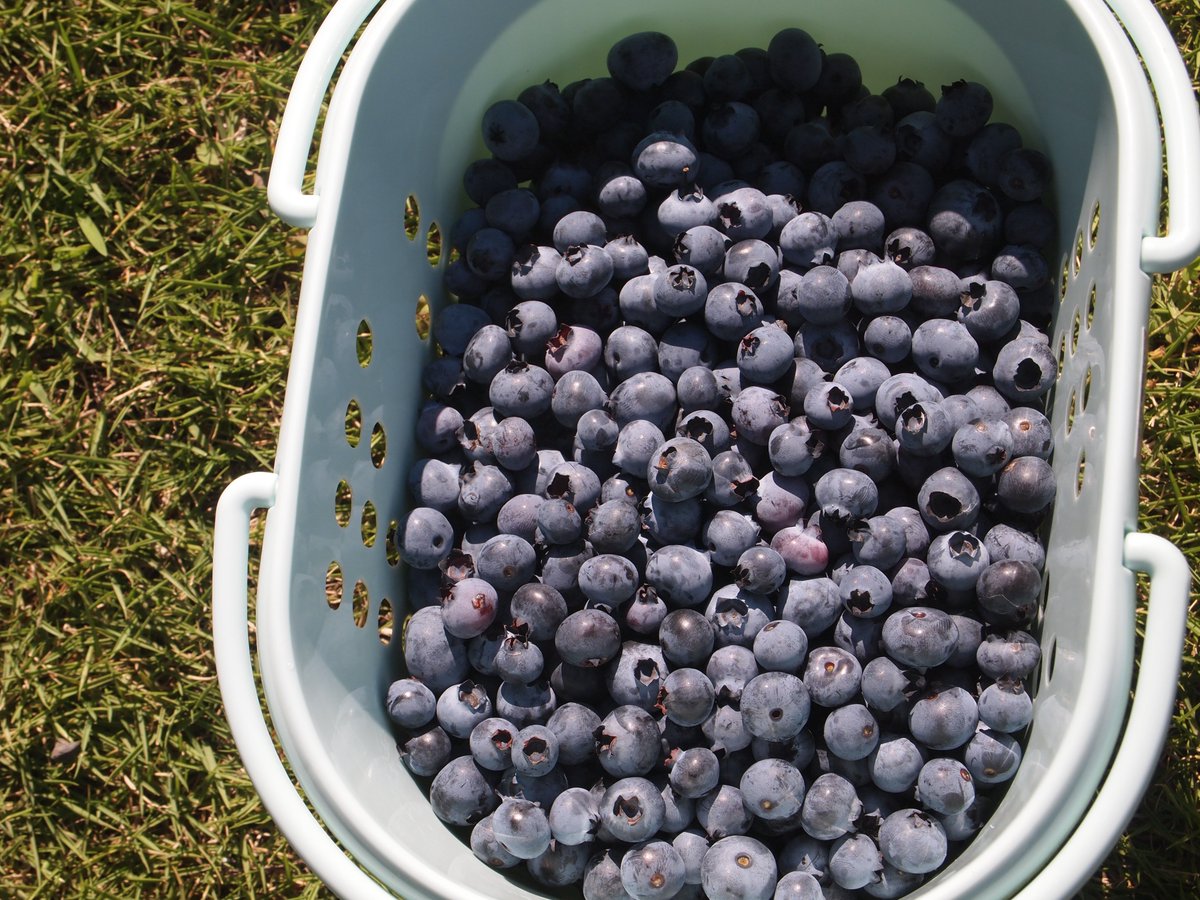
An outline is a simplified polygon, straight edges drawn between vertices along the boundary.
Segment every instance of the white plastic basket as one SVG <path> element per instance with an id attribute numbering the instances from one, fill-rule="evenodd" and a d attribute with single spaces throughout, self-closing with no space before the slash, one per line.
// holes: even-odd
<path id="1" fill-rule="evenodd" d="M 1052 337 L 1064 360 L 1052 403 L 1059 495 L 1050 536 L 1043 661 L 1026 759 L 997 813 L 967 851 L 916 895 L 925 899 L 1070 896 L 1103 861 L 1147 787 L 1171 716 L 1190 578 L 1182 556 L 1168 541 L 1136 532 L 1139 431 L 1150 273 L 1187 265 L 1200 247 L 1200 125 L 1190 83 L 1171 36 L 1147 0 L 824 0 L 762 0 L 733 9 L 727 0 L 387 0 L 375 13 L 345 65 L 325 119 L 314 195 L 300 190 L 318 111 L 333 71 L 377 0 L 341 0 L 320 29 L 300 68 L 284 116 L 269 186 L 270 205 L 284 220 L 310 230 L 275 471 L 239 477 L 223 494 L 217 512 L 214 569 L 214 632 L 222 696 L 242 760 L 270 812 L 298 852 L 336 893 L 348 897 L 402 896 L 492 900 L 530 896 L 527 889 L 485 866 L 435 818 L 424 795 L 399 763 L 382 696 L 398 665 L 400 640 L 382 644 L 372 623 L 386 598 L 398 624 L 406 613 L 401 572 L 389 562 L 386 532 L 403 510 L 422 366 L 432 352 L 413 327 L 418 297 L 441 303 L 440 270 L 426 261 L 425 236 L 434 223 L 448 228 L 462 208 L 460 173 L 482 151 L 477 122 L 488 104 L 548 77 L 560 83 L 604 71 L 604 53 L 614 40 L 636 30 L 661 29 L 677 39 L 682 60 L 763 44 L 782 26 L 803 26 L 827 47 L 855 54 L 876 91 L 905 73 L 935 86 L 963 76 L 989 84 L 997 98 L 995 119 L 1012 122 L 1053 160 L 1064 288 Z M 255 609 L 262 685 L 280 744 L 322 828 L 282 767 L 257 698 L 247 637 L 247 550 L 250 513 L 269 506 Z M 1133 702 L 1134 572 L 1150 574 L 1149 614 Z M 1170 234 L 1157 236 L 1164 146 L 1171 167 Z M 332 560 L 341 567 L 346 600 L 331 611 L 324 584 Z M 411 240 L 403 230 L 405 200 L 419 202 L 421 234 Z M 343 481 L 352 495 L 348 525 L 335 521 L 335 492 Z M 361 409 L 362 437 L 352 447 L 345 424 L 351 400 Z M 361 364 L 357 336 L 364 323 L 370 334 L 370 362 Z M 371 456 L 372 433 L 386 437 L 386 455 Z"/>

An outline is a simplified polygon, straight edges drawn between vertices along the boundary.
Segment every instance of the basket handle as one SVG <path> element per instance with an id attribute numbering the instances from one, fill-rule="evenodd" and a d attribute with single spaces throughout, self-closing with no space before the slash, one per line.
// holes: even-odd
<path id="1" fill-rule="evenodd" d="M 1135 811 L 1152 780 L 1172 717 L 1181 666 L 1181 648 L 1184 641 L 1191 574 L 1183 554 L 1171 543 L 1155 534 L 1127 533 L 1124 543 L 1124 565 L 1133 571 L 1146 573 L 1150 578 L 1148 612 L 1135 692 L 1122 739 L 1105 779 L 1082 821 L 1049 863 L 1017 896 L 1016 900 L 1043 900 L 1050 897 L 1072 897 L 1102 864 Z"/>
<path id="2" fill-rule="evenodd" d="M 286 104 L 278 135 L 267 186 L 268 203 L 279 218 L 295 227 L 310 228 L 315 224 L 319 197 L 317 193 L 307 194 L 303 192 L 303 182 L 319 112 L 333 74 L 358 28 L 381 0 L 339 0 L 323 21 L 301 62 Z"/>
<path id="3" fill-rule="evenodd" d="M 1191 80 L 1173 37 L 1155 8 L 1145 0 L 1105 0 L 1127 32 L 1146 66 L 1161 115 L 1164 147 L 1169 177 L 1167 234 L 1160 236 L 1153 233 L 1142 238 L 1142 269 L 1148 273 L 1169 273 L 1189 265 L 1200 252 L 1200 114 Z M 1162 161 L 1156 158 L 1151 164 L 1158 166 Z"/>
<path id="4" fill-rule="evenodd" d="M 217 505 L 214 534 L 213 589 L 213 634 L 217 673 L 226 716 L 247 772 L 265 807 L 296 852 L 334 893 L 343 898 L 395 898 L 375 882 L 338 847 L 302 800 L 282 764 L 264 719 L 253 671 L 248 638 L 247 583 L 250 517 L 255 508 L 269 508 L 275 503 L 276 474 L 259 472 L 240 476 L 224 490 Z"/>

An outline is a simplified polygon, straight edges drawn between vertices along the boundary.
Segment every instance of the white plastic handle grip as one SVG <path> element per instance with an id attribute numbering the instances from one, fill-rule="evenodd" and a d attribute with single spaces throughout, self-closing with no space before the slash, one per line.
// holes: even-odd
<path id="1" fill-rule="evenodd" d="M 1043 900 L 1072 897 L 1103 863 L 1135 811 L 1153 777 L 1172 716 L 1180 671 L 1191 576 L 1184 555 L 1172 544 L 1159 536 L 1143 533 L 1129 533 L 1124 542 L 1124 563 L 1129 569 L 1150 575 L 1150 590 L 1146 627 L 1135 692 L 1122 741 L 1096 798 L 1075 831 L 1041 872 L 1017 895 L 1017 900 Z"/>
<path id="2" fill-rule="evenodd" d="M 250 516 L 255 509 L 271 507 L 275 502 L 276 475 L 261 472 L 244 475 L 232 482 L 221 495 L 215 517 L 213 584 L 213 625 L 216 666 L 225 713 L 246 770 L 265 807 L 297 853 L 335 894 L 346 900 L 394 900 L 394 896 L 376 883 L 336 845 L 298 794 L 279 757 L 265 722 L 255 683 L 248 639 L 247 585 Z"/>
<path id="3" fill-rule="evenodd" d="M 315 224 L 319 199 L 317 194 L 304 194 L 303 181 L 318 115 L 331 78 L 347 47 L 361 24 L 381 0 L 340 0 L 325 18 L 301 62 L 284 110 L 268 181 L 268 202 L 272 210 L 284 221 L 296 227 L 310 228 Z"/>
<path id="4" fill-rule="evenodd" d="M 1169 181 L 1167 234 L 1145 236 L 1142 243 L 1142 269 L 1149 273 L 1168 273 L 1189 265 L 1200 252 L 1200 113 L 1191 80 L 1173 37 L 1155 8 L 1146 0 L 1105 0 L 1121 22 L 1145 63 L 1161 114 Z"/>

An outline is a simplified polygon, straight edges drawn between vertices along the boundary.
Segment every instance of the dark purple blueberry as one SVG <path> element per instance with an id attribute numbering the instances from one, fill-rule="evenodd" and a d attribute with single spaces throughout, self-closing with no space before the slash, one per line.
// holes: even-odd
<path id="1" fill-rule="evenodd" d="M 856 427 L 842 442 L 838 450 L 838 460 L 843 468 L 855 470 L 864 473 L 877 484 L 883 481 L 894 469 L 896 452 L 892 438 L 881 429 L 869 427 L 860 428 Z"/>
<path id="2" fill-rule="evenodd" d="M 923 318 L 938 318 L 955 315 L 961 305 L 961 282 L 957 275 L 949 269 L 930 265 L 921 265 L 910 270 L 910 279 L 912 286 L 911 310 Z"/>
<path id="3" fill-rule="evenodd" d="M 1048 462 L 1037 456 L 1024 456 L 1012 460 L 1000 470 L 997 476 L 997 495 L 1005 508 L 1020 514 L 1037 514 L 1046 509 L 1054 500 L 1056 485 L 1054 471 Z"/>
<path id="4" fill-rule="evenodd" d="M 925 213 L 935 192 L 935 184 L 932 176 L 924 166 L 902 160 L 873 182 L 868 197 L 884 214 L 887 227 L 892 228 L 908 225 L 921 227 L 925 226 Z"/>
<path id="5" fill-rule="evenodd" d="M 540 216 L 540 207 L 537 196 L 531 191 L 525 188 L 512 188 L 493 195 L 485 204 L 485 215 L 488 226 L 501 229 L 510 235 L 515 242 L 527 239 L 530 233 L 537 224 Z"/>
<path id="6" fill-rule="evenodd" d="M 813 172 L 823 165 L 838 159 L 838 150 L 834 136 L 827 120 L 823 118 L 817 118 L 794 125 L 784 137 L 784 158 L 805 172 Z"/>
<path id="7" fill-rule="evenodd" d="M 664 377 L 673 383 L 689 368 L 699 365 L 711 366 L 715 362 L 717 349 L 712 336 L 698 320 L 681 321 L 665 330 L 658 343 L 657 354 L 658 369 Z"/>
<path id="8" fill-rule="evenodd" d="M 597 667 L 605 664 L 619 653 L 621 646 L 621 636 L 618 624 L 609 614 L 597 609 L 584 609 L 571 614 L 563 620 L 554 636 L 555 647 L 564 662 L 581 667 Z"/>
<path id="9" fill-rule="evenodd" d="M 1020 202 L 1028 202 L 1040 199 L 1047 187 L 1051 177 L 1051 168 L 1047 157 L 1039 151 L 1029 148 L 1013 148 L 1000 159 L 997 180 L 1000 189 L 1009 199 Z"/>
<path id="10" fill-rule="evenodd" d="M 987 677 L 997 680 L 1004 677 L 1023 679 L 1031 676 L 1041 659 L 1040 645 L 1031 635 L 1023 631 L 1014 630 L 1008 631 L 988 632 L 977 650 L 976 659 L 980 669 Z"/>
<path id="11" fill-rule="evenodd" d="M 1022 405 L 1036 403 L 1053 386 L 1057 373 L 1057 365 L 1053 353 L 1047 345 L 1040 341 L 1031 339 L 1018 339 L 1003 346 L 997 354 L 993 374 L 996 388 L 1009 400 Z"/>
<path id="12" fill-rule="evenodd" d="M 940 867 L 945 860 L 947 851 L 947 836 L 940 823 L 928 813 L 914 809 L 904 809 L 891 814 L 883 821 L 879 831 L 879 845 L 885 862 L 906 873 L 922 874 L 934 871 Z"/>
<path id="13" fill-rule="evenodd" d="M 659 831 L 665 815 L 665 806 L 660 790 L 644 777 L 624 777 L 606 788 L 599 804 L 601 824 L 615 839 L 631 843 L 647 840 Z"/>
<path id="14" fill-rule="evenodd" d="M 636 566 L 629 559 L 613 554 L 599 554 L 584 562 L 579 571 L 579 587 L 591 603 L 608 607 L 614 609 L 632 597 L 638 586 L 639 578 Z"/>
<path id="15" fill-rule="evenodd" d="M 497 805 L 497 796 L 486 776 L 470 756 L 466 755 L 451 760 L 435 775 L 430 791 L 430 803 L 435 814 L 444 822 L 454 825 L 471 825 L 495 809 Z"/>
<path id="16" fill-rule="evenodd" d="M 808 208 L 826 216 L 832 216 L 847 203 L 862 200 L 867 194 L 868 184 L 864 175 L 846 162 L 839 159 L 821 164 L 812 175 L 808 187 Z"/>
<path id="17" fill-rule="evenodd" d="M 898 611 L 890 615 L 885 622 L 882 636 L 883 648 L 889 657 L 904 666 L 920 669 L 928 669 L 942 664 L 947 661 L 955 649 L 959 636 L 956 624 L 948 614 L 935 608 L 913 606 Z"/>
<path id="18" fill-rule="evenodd" d="M 854 830 L 855 823 L 862 811 L 862 805 L 852 784 L 841 776 L 831 773 L 827 773 L 819 776 L 811 783 L 804 799 L 801 816 L 801 825 L 806 834 L 816 839 L 830 841 Z"/>
<path id="19" fill-rule="evenodd" d="M 520 160 L 530 155 L 537 146 L 540 135 L 540 127 L 534 114 L 529 108 L 515 100 L 501 100 L 493 104 L 485 111 L 482 121 L 482 136 L 487 149 L 498 159 L 506 162 Z"/>
<path id="20" fill-rule="evenodd" d="M 828 265 L 835 259 L 837 234 L 831 219 L 821 212 L 804 212 L 785 225 L 780 235 L 780 248 L 785 260 L 805 270 L 817 266 Z"/>
<path id="21" fill-rule="evenodd" d="M 764 385 L 773 383 L 783 377 L 793 367 L 794 353 L 793 342 L 786 331 L 773 325 L 763 325 L 749 332 L 737 344 L 737 364 L 743 383 Z"/>
<path id="22" fill-rule="evenodd" d="M 978 517 L 980 502 L 978 491 L 967 477 L 954 468 L 943 468 L 931 474 L 923 483 L 918 493 L 917 507 L 926 524 L 934 531 L 946 532 L 971 526 Z"/>
<path id="23" fill-rule="evenodd" d="M 1021 744 L 1009 734 L 988 729 L 982 729 L 973 736 L 963 752 L 963 760 L 972 777 L 981 785 L 991 785 L 1006 782 L 1012 778 L 1020 764 L 1022 756 Z"/>
<path id="24" fill-rule="evenodd" d="M 439 776 L 446 768 L 452 752 L 452 744 L 450 739 L 440 726 L 435 726 L 403 741 L 398 747 L 400 758 L 403 764 L 415 775 L 426 777 Z M 434 812 L 446 821 L 446 815 L 457 815 L 459 810 L 451 807 L 455 800 L 451 798 L 440 806 L 442 813 L 435 807 Z"/>
<path id="25" fill-rule="evenodd" d="M 647 31 L 633 34 L 623 38 L 615 43 L 608 52 L 607 69 L 613 78 L 635 91 L 645 91 L 662 85 L 673 72 L 678 61 L 678 52 L 674 42 L 668 35 L 659 32 Z"/>
<path id="26" fill-rule="evenodd" d="M 424 683 L 413 678 L 404 678 L 393 682 L 388 688 L 386 700 L 386 707 L 389 718 L 400 727 L 408 729 L 417 729 L 426 726 L 433 720 L 435 713 L 436 699 L 433 693 Z"/>
<path id="27" fill-rule="evenodd" d="M 912 736 L 919 742 L 934 750 L 952 750 L 965 744 L 975 732 L 978 716 L 976 703 L 970 693 L 959 687 L 949 687 L 942 689 L 931 689 L 913 703 L 909 716 L 909 725 Z"/>
<path id="28" fill-rule="evenodd" d="M 473 827 L 469 842 L 472 850 L 476 857 L 486 864 L 496 869 L 506 869 L 514 867 L 520 863 L 521 859 L 508 852 L 497 840 L 491 826 L 492 816 L 488 815 L 476 823 Z"/>
<path id="29" fill-rule="evenodd" d="M 658 637 L 664 655 L 669 662 L 677 666 L 695 665 L 704 662 L 712 652 L 714 644 L 714 630 L 712 625 L 700 612 L 690 609 L 675 609 L 665 617 L 659 630 Z"/>
<path id="30" fill-rule="evenodd" d="M 694 182 L 700 170 L 699 157 L 693 144 L 687 137 L 667 131 L 651 132 L 634 147 L 632 158 L 633 173 L 645 184 L 661 188 L 675 188 Z"/>
<path id="31" fill-rule="evenodd" d="M 594 760 L 595 755 L 594 731 L 601 723 L 600 717 L 588 706 L 575 702 L 567 702 L 557 708 L 546 723 L 551 732 L 556 736 L 559 747 L 559 760 L 564 765 L 570 766 L 577 765 Z"/>
<path id="32" fill-rule="evenodd" d="M 847 163 L 857 171 L 867 176 L 879 175 L 889 169 L 895 161 L 897 152 L 892 128 L 877 124 L 863 124 L 848 130 L 843 139 L 843 152 Z M 879 242 L 875 241 L 871 244 L 862 246 L 875 246 Z M 883 237 L 881 227 L 879 237 Z"/>
<path id="33" fill-rule="evenodd" d="M 1033 703 L 1023 684 L 1022 680 L 1010 677 L 1003 677 L 987 687 L 981 692 L 977 704 L 981 723 L 992 731 L 1007 733 L 1017 732 L 1029 725 L 1033 715 Z"/>
<path id="34" fill-rule="evenodd" d="M 857 331 L 846 320 L 831 324 L 806 323 L 797 330 L 794 340 L 796 356 L 810 359 L 819 365 L 826 372 L 833 373 L 852 359 L 859 355 L 860 345 Z"/>
<path id="35" fill-rule="evenodd" d="M 1002 233 L 1003 215 L 996 198 L 986 189 L 971 181 L 962 179 L 948 182 L 934 194 L 929 207 L 927 231 L 940 251 L 948 257 L 963 260 L 976 260 L 995 247 Z"/>

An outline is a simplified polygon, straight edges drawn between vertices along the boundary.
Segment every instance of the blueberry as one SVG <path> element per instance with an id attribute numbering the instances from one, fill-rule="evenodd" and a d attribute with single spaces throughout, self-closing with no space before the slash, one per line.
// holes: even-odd
<path id="1" fill-rule="evenodd" d="M 924 763 L 922 752 L 912 740 L 900 734 L 883 734 L 876 748 L 868 756 L 869 768 L 872 782 L 881 790 L 898 794 L 908 792 L 914 786 Z"/>
<path id="2" fill-rule="evenodd" d="M 741 709 L 747 730 L 753 735 L 771 740 L 785 740 L 797 734 L 807 723 L 810 709 L 809 692 L 804 682 L 795 676 L 785 672 L 768 672 L 751 679 L 742 691 Z"/>
<path id="3" fill-rule="evenodd" d="M 445 516 L 437 510 L 429 507 L 418 507 L 406 514 L 400 521 L 397 532 L 400 536 L 398 547 L 401 557 L 407 565 L 422 569 L 436 568 L 439 562 L 447 557 L 453 545 L 453 530 Z"/>
<path id="4" fill-rule="evenodd" d="M 689 609 L 677 609 L 667 614 L 660 627 L 658 637 L 664 655 L 668 661 L 677 666 L 683 666 L 695 664 L 705 661 L 711 653 L 714 645 L 714 631 L 710 622 L 699 612 Z"/>
<path id="5" fill-rule="evenodd" d="M 511 767 L 513 746 L 519 730 L 508 720 L 498 717 L 489 717 L 475 724 L 469 735 L 469 745 L 472 756 L 478 766 L 491 771 L 502 772 Z"/>
<path id="6" fill-rule="evenodd" d="M 928 814 L 916 809 L 904 809 L 889 815 L 882 823 L 879 834 L 879 845 L 885 861 L 903 872 L 922 874 L 936 870 L 945 860 L 947 849 L 947 840 L 945 832 L 940 823 Z"/>
<path id="7" fill-rule="evenodd" d="M 552 836 L 546 813 L 536 804 L 525 799 L 507 798 L 502 801 L 492 815 L 492 828 L 497 841 L 511 854 L 522 859 L 531 859 L 541 854 L 549 847 Z"/>
<path id="8" fill-rule="evenodd" d="M 654 840 L 634 846 L 624 856 L 621 863 L 621 882 L 628 895 L 639 900 L 674 897 L 684 885 L 686 872 L 684 860 L 671 844 L 661 840 Z"/>
<path id="9" fill-rule="evenodd" d="M 623 38 L 613 45 L 607 54 L 607 68 L 613 78 L 635 91 L 646 91 L 664 84 L 674 70 L 678 61 L 678 52 L 674 42 L 670 37 L 660 32 L 647 31 L 633 34 Z"/>
<path id="10" fill-rule="evenodd" d="M 719 782 L 719 761 L 715 754 L 707 747 L 695 747 L 684 750 L 672 763 L 669 774 L 669 781 L 672 787 L 681 796 L 692 799 L 699 799 L 713 790 Z"/>
<path id="11" fill-rule="evenodd" d="M 1039 514 L 1054 501 L 1056 485 L 1053 469 L 1047 461 L 1037 456 L 1025 456 L 1010 460 L 997 474 L 997 495 L 1004 507 L 1018 514 Z"/>
<path id="12" fill-rule="evenodd" d="M 408 621 L 403 643 L 405 665 L 410 676 L 421 680 L 431 691 L 438 693 L 466 678 L 469 668 L 465 644 L 462 640 L 449 636 L 444 627 L 441 606 L 431 606 L 417 610 Z"/>
<path id="13" fill-rule="evenodd" d="M 914 739 L 934 750 L 950 750 L 963 746 L 975 731 L 978 720 L 977 704 L 968 692 L 959 687 L 950 687 L 942 690 L 930 690 L 913 704 L 909 716 L 909 726 Z"/>
<path id="14" fill-rule="evenodd" d="M 619 706 L 606 716 L 593 734 L 597 756 L 604 771 L 616 777 L 643 775 L 650 771 L 658 757 L 661 749 L 658 728 L 654 720 L 646 710 L 638 705 L 627 704 Z M 657 687 L 653 693 L 657 698 Z"/>
<path id="15" fill-rule="evenodd" d="M 808 640 L 804 630 L 798 625 L 788 620 L 774 620 L 763 627 L 755 637 L 753 644 L 754 655 L 761 669 L 765 671 L 780 671 L 796 673 L 804 663 L 808 652 Z"/>
<path id="16" fill-rule="evenodd" d="M 912 333 L 911 349 L 913 360 L 920 372 L 928 378 L 948 382 L 954 382 L 972 378 L 979 360 L 979 346 L 966 324 L 946 319 L 928 319 L 920 324 Z"/>
<path id="17" fill-rule="evenodd" d="M 913 606 L 899 611 L 889 616 L 885 623 L 882 637 L 883 646 L 889 657 L 902 665 L 920 669 L 932 668 L 946 662 L 956 647 L 959 632 L 953 620 L 947 613 L 934 608 Z"/>
<path id="18" fill-rule="evenodd" d="M 637 589 L 639 580 L 636 566 L 629 559 L 613 554 L 601 554 L 593 557 L 582 564 L 579 571 L 579 587 L 591 603 L 615 608 L 631 598 Z"/>
<path id="19" fill-rule="evenodd" d="M 830 849 L 829 860 L 829 872 L 834 884 L 851 891 L 863 888 L 877 880 L 883 867 L 883 858 L 874 840 L 865 833 L 845 835 L 835 840 Z"/>
<path id="20" fill-rule="evenodd" d="M 852 418 L 854 405 L 852 395 L 847 387 L 837 381 L 819 383 L 810 388 L 804 399 L 804 413 L 810 427 L 831 431 L 835 431 L 849 424 Z"/>
<path id="21" fill-rule="evenodd" d="M 767 821 L 776 821 L 796 816 L 801 810 L 805 792 L 805 782 L 802 774 L 796 767 L 781 759 L 767 758 L 754 763 L 743 774 L 739 782 L 739 786 L 746 809 L 758 818 Z"/>
<path id="22" fill-rule="evenodd" d="M 929 761 L 922 768 L 917 781 L 917 798 L 927 808 L 938 815 L 956 815 L 970 806 L 975 800 L 974 781 L 970 773 L 960 761 L 947 758 L 937 758 Z"/>
<path id="23" fill-rule="evenodd" d="M 409 738 L 398 745 L 398 749 L 401 761 L 413 774 L 424 777 L 438 776 L 446 767 L 452 755 L 452 746 L 451 739 L 440 726 L 434 726 Z M 452 799 L 447 802 L 443 808 L 447 815 L 457 814 L 451 808 Z"/>
<path id="24" fill-rule="evenodd" d="M 773 430 L 788 419 L 789 408 L 786 398 L 769 388 L 754 386 L 743 388 L 734 400 L 731 415 L 732 422 L 738 429 L 739 435 L 755 444 L 766 445 Z"/>
<path id="25" fill-rule="evenodd" d="M 726 783 L 699 799 L 696 809 L 698 823 L 704 829 L 710 840 L 714 842 L 731 835 L 744 835 L 748 830 L 752 822 L 752 816 L 747 810 L 743 796 L 738 788 Z"/>
<path id="26" fill-rule="evenodd" d="M 1031 148 L 1014 148 L 1000 158 L 997 176 L 998 187 L 1009 199 L 1020 202 L 1027 202 L 1037 200 L 1042 197 L 1050 179 L 1050 165 L 1044 154 Z"/>
<path id="27" fill-rule="evenodd" d="M 540 130 L 537 119 L 529 108 L 514 100 L 501 100 L 491 105 L 484 113 L 482 123 L 483 140 L 489 151 L 498 159 L 506 162 L 519 160 L 531 154 L 537 145 L 540 135 Z"/>
<path id="28" fill-rule="evenodd" d="M 827 772 L 817 777 L 810 785 L 804 799 L 800 823 L 806 835 L 821 840 L 833 840 L 855 829 L 854 823 L 862 812 L 862 805 L 852 784 L 841 776 Z"/>
<path id="29" fill-rule="evenodd" d="M 1001 234 L 1003 218 L 999 204 L 991 192 L 971 181 L 962 179 L 948 182 L 935 193 L 929 207 L 927 231 L 939 249 L 948 257 L 967 260 L 976 259 L 994 247 Z"/>
<path id="30" fill-rule="evenodd" d="M 826 708 L 834 708 L 842 706 L 858 694 L 862 673 L 862 666 L 853 654 L 840 648 L 827 646 L 814 648 L 809 654 L 803 678 L 803 682 L 813 703 Z"/>
<path id="31" fill-rule="evenodd" d="M 1048 460 L 1053 452 L 1053 436 L 1051 424 L 1044 414 L 1035 409 L 1027 407 L 1017 407 L 1006 412 L 1002 418 L 1009 430 L 1013 443 L 1011 457 L 1036 456 Z"/>
<path id="32" fill-rule="evenodd" d="M 969 476 L 980 478 L 994 474 L 1006 464 L 1013 454 L 1012 433 L 1004 422 L 980 420 L 960 427 L 955 433 L 952 445 L 956 465 Z"/>
<path id="33" fill-rule="evenodd" d="M 954 468 L 942 468 L 932 474 L 923 482 L 918 493 L 917 507 L 925 523 L 934 531 L 943 532 L 970 526 L 975 522 L 979 512 L 980 498 L 977 490 L 967 477 Z"/>
<path id="34" fill-rule="evenodd" d="M 449 761 L 434 777 L 430 790 L 430 803 L 435 814 L 444 822 L 454 825 L 471 825 L 497 808 L 497 797 L 491 784 L 470 756 L 461 756 Z M 497 840 L 502 836 L 497 832 Z"/>
<path id="35" fill-rule="evenodd" d="M 900 520 L 884 515 L 855 521 L 848 527 L 847 532 L 855 562 L 882 570 L 891 570 L 900 560 L 906 551 L 905 528 Z"/>
<path id="36" fill-rule="evenodd" d="M 965 531 L 953 531 L 934 537 L 930 544 L 927 559 L 930 575 L 949 590 L 956 591 L 973 589 L 980 576 L 990 563 L 986 548 L 976 535 Z"/>
<path id="37" fill-rule="evenodd" d="M 769 599 L 760 595 L 739 589 L 736 585 L 725 585 L 714 592 L 706 609 L 706 616 L 713 625 L 716 646 L 721 647 L 731 644 L 749 647 L 758 633 L 774 615 L 774 607 Z"/>
<path id="38" fill-rule="evenodd" d="M 508 852 L 499 842 L 496 838 L 492 827 L 492 818 L 490 814 L 474 824 L 470 838 L 470 845 L 473 852 L 478 859 L 495 869 L 505 869 L 514 867 L 520 863 L 521 859 Z"/>
<path id="39" fill-rule="evenodd" d="M 827 265 L 835 259 L 837 233 L 830 218 L 821 212 L 803 212 L 785 225 L 779 237 L 780 248 L 785 260 L 806 270 L 815 266 Z"/>
<path id="40" fill-rule="evenodd" d="M 987 785 L 1002 783 L 1011 779 L 1020 763 L 1022 755 L 1021 746 L 1011 735 L 988 729 L 981 729 L 970 740 L 963 752 L 963 760 L 968 770 L 977 783 Z"/>
<path id="41" fill-rule="evenodd" d="M 408 729 L 417 729 L 426 726 L 433 720 L 435 713 L 436 699 L 432 691 L 419 680 L 412 678 L 403 678 L 393 682 L 387 690 L 386 707 L 389 718 L 400 727 Z"/>
<path id="42" fill-rule="evenodd" d="M 999 679 L 1004 677 L 1021 679 L 1029 677 L 1036 668 L 1041 658 L 1040 646 L 1035 638 L 1022 630 L 988 632 L 977 649 L 976 660 L 982 673 L 992 679 Z"/>
<path id="43" fill-rule="evenodd" d="M 660 188 L 676 188 L 695 181 L 700 170 L 699 157 L 693 144 L 687 137 L 667 131 L 651 133 L 642 139 L 633 150 L 632 167 L 635 175 L 645 184 Z"/>
<path id="44" fill-rule="evenodd" d="M 673 502 L 664 500 L 650 493 L 642 503 L 644 529 L 647 536 L 659 544 L 678 544 L 695 540 L 701 525 L 702 505 L 699 497 Z"/>
<path id="45" fill-rule="evenodd" d="M 668 671 L 666 663 L 659 646 L 627 640 L 623 645 L 620 654 L 607 666 L 605 682 L 608 692 L 612 699 L 619 704 L 637 706 L 648 711 L 654 709 Z"/>
<path id="46" fill-rule="evenodd" d="M 712 683 L 704 673 L 694 668 L 680 668 L 673 671 L 663 680 L 657 703 L 665 712 L 666 717 L 677 724 L 686 726 L 699 725 L 710 715 L 714 703 L 715 691 Z"/>
<path id="47" fill-rule="evenodd" d="M 1032 720 L 1033 710 L 1032 701 L 1021 679 L 1005 676 L 985 688 L 980 694 L 977 704 L 981 723 L 994 732 L 1013 733 L 1021 730 Z"/>
<path id="48" fill-rule="evenodd" d="M 874 717 L 866 707 L 860 704 L 851 704 L 834 709 L 825 720 L 824 729 L 825 742 L 829 752 L 843 759 L 852 760 L 864 759 L 875 749 L 879 741 L 879 727 Z"/>
<path id="49" fill-rule="evenodd" d="M 599 804 L 599 812 L 602 826 L 618 840 L 634 843 L 650 839 L 660 829 L 665 813 L 665 808 L 661 793 L 650 781 L 642 777 L 626 777 L 615 782 L 606 789 Z"/>
<path id="50" fill-rule="evenodd" d="M 1008 333 L 1017 322 L 1020 315 L 1020 303 L 1016 290 L 1001 280 L 987 280 L 964 283 L 957 317 L 976 340 L 984 343 L 996 341 Z"/>
<path id="51" fill-rule="evenodd" d="M 792 871 L 786 873 L 779 878 L 773 896 L 774 900 L 823 900 L 828 895 L 823 891 L 820 881 L 808 872 Z"/>

